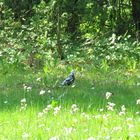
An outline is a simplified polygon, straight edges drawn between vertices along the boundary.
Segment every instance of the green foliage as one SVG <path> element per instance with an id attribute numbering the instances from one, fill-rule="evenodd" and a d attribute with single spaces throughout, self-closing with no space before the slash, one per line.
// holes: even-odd
<path id="1" fill-rule="evenodd" d="M 28 66 L 44 70 L 42 69 L 45 67 L 51 68 L 56 66 L 59 61 L 58 48 L 58 41 L 61 48 L 64 54 L 65 62 L 75 67 L 79 67 L 82 64 L 92 64 L 96 66 L 101 66 L 107 70 L 109 66 L 123 66 L 129 69 L 136 69 L 140 56 L 140 46 L 138 37 L 136 41 L 134 34 L 135 34 L 135 30 L 133 25 L 133 31 L 128 27 L 127 30 L 124 21 L 128 22 L 131 18 L 130 6 L 127 1 L 120 1 L 123 6 L 124 10 L 120 7 L 120 3 L 116 2 L 110 1 L 110 3 L 104 1 L 103 3 L 98 1 L 93 2 L 89 0 L 87 1 L 55 1 L 49 0 L 51 1 L 34 1 L 30 6 L 29 1 L 22 1 L 22 3 L 16 7 L 13 5 L 17 3 L 14 1 L 10 10 L 6 5 L 10 6 L 10 1 L 6 3 L 1 2 L 2 14 L 0 28 L 1 28 L 0 37 L 1 42 L 0 47 L 1 57 L 0 55 L 1 64 L 6 65 L 7 64 L 24 67 L 28 68 Z M 14 16 L 15 12 L 12 8 L 20 8 L 21 12 L 22 20 L 15 20 Z M 29 5 L 34 14 L 26 16 L 25 12 L 26 12 Z M 60 7 L 59 13 L 60 25 L 60 31 L 58 34 L 58 7 Z M 118 28 L 122 27 L 123 26 L 125 30 L 123 33 L 118 33 L 120 32 Z M 119 21 L 123 18 L 122 22 Z M 121 12 L 119 15 L 119 10 Z"/>

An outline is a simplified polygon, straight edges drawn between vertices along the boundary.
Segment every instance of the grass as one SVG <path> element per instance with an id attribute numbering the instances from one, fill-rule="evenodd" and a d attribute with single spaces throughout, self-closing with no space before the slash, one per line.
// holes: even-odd
<path id="1" fill-rule="evenodd" d="M 103 72 L 96 70 L 92 70 L 88 71 L 85 71 L 83 76 L 80 72 L 76 72 L 76 78 L 75 87 L 68 87 L 60 88 L 58 85 L 62 80 L 64 76 L 61 71 L 54 71 L 54 74 L 45 76 L 41 73 L 34 74 L 30 71 L 31 72 L 23 71 L 25 72 L 10 71 L 5 75 L 1 73 L 0 86 L 1 91 L 0 96 L 0 140 L 18 140 L 22 139 L 37 140 L 58 140 L 56 139 L 65 140 L 113 140 L 136 140 L 140 139 L 140 117 L 139 113 L 140 105 L 136 104 L 137 99 L 140 99 L 140 87 L 138 84 L 140 79 L 138 78 L 139 72 L 132 74 L 134 75 L 128 74 L 123 70 L 115 72 L 112 70 L 109 72 Z M 106 92 L 110 92 L 114 94 L 107 100 L 105 97 Z M 114 107 L 108 106 L 108 102 L 114 103 L 116 105 Z M 45 94 L 40 95 L 40 90 L 45 91 Z M 41 80 L 37 81 L 37 77 L 41 77 Z M 113 111 L 108 110 L 109 108 L 113 108 Z"/>

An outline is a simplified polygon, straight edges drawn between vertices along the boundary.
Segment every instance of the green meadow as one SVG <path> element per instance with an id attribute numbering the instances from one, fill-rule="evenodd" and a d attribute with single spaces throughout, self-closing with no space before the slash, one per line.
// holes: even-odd
<path id="1" fill-rule="evenodd" d="M 43 139 L 48 140 L 128 140 L 126 139 L 135 140 L 140 139 L 140 113 L 139 115 L 140 107 L 140 82 L 139 71 L 135 72 L 133 75 L 125 70 L 114 70 L 103 71 L 93 68 L 81 71 L 77 69 L 75 75 L 76 79 L 74 84 L 70 86 L 60 87 L 60 84 L 69 73 L 70 72 L 63 69 L 54 69 L 44 74 L 40 72 L 32 73 L 32 71 L 18 71 L 12 69 L 5 74 L 1 73 L 0 86 L 1 93 L 0 94 L 0 140 L 14 140 L 18 139 L 41 140 Z"/>

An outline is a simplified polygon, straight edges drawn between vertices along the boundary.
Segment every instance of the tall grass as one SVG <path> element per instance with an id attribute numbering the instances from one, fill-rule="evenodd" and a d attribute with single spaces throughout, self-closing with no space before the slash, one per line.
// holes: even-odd
<path id="1" fill-rule="evenodd" d="M 75 86 L 63 87 L 59 87 L 60 82 L 61 82 L 66 74 L 62 75 L 60 71 L 55 71 L 53 75 L 37 73 L 12 71 L 9 72 L 5 75 L 1 74 L 0 85 L 1 92 L 0 93 L 0 139 L 5 140 L 5 139 L 12 140 L 28 139 L 33 140 L 58 140 L 56 139 L 65 140 L 105 140 L 103 139 L 122 140 L 129 139 L 136 140 L 140 139 L 140 118 L 139 113 L 140 105 L 136 104 L 138 99 L 140 98 L 140 87 L 139 85 L 140 79 L 138 78 L 139 72 L 135 74 L 131 75 L 126 74 L 123 70 L 106 72 L 104 73 L 96 69 L 96 70 L 85 71 L 84 73 L 77 72 Z M 109 99 L 106 99 L 106 93 L 108 92 L 112 93 Z"/>

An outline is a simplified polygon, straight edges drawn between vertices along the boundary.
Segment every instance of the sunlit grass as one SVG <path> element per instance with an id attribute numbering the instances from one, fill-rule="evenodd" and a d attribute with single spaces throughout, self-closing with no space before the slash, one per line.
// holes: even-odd
<path id="1" fill-rule="evenodd" d="M 104 140 L 104 139 L 111 140 L 122 140 L 129 139 L 136 140 L 140 139 L 140 116 L 139 112 L 140 106 L 137 100 L 140 99 L 140 87 L 137 83 L 139 82 L 139 78 L 136 78 L 136 76 L 126 77 L 117 73 L 113 74 L 109 73 L 103 74 L 96 72 L 96 74 L 92 72 L 85 72 L 81 77 L 81 73 L 77 72 L 75 86 L 66 87 L 60 88 L 59 85 L 64 75 L 58 77 L 53 76 L 47 77 L 38 74 L 24 73 L 15 73 L 8 73 L 7 76 L 1 75 L 0 88 L 1 88 L 0 99 L 0 139 L 4 140 L 6 139 L 10 140 L 17 139 L 29 139 L 38 140 L 42 139 L 61 140 Z M 130 81 L 134 83 L 135 84 L 130 85 Z M 52 80 L 47 82 L 47 78 Z"/>

